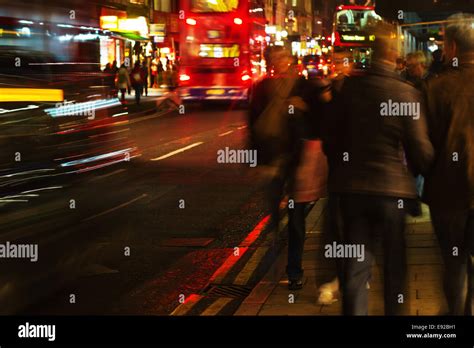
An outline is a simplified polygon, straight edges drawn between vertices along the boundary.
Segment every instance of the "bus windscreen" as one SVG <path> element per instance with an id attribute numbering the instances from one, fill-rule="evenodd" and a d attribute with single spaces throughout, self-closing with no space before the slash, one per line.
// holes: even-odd
<path id="1" fill-rule="evenodd" d="M 191 11 L 195 13 L 210 13 L 214 12 L 223 13 L 236 11 L 238 8 L 239 0 L 191 0 L 192 2 L 191 7 Z"/>
<path id="2" fill-rule="evenodd" d="M 374 12 L 376 11 L 356 10 L 349 9 L 337 12 L 337 30 L 342 32 L 347 31 L 361 31 L 365 30 L 370 27 L 376 25 L 382 18 Z"/>

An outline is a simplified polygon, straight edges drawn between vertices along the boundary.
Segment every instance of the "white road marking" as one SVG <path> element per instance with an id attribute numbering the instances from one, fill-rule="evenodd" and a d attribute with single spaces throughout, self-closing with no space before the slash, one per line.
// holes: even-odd
<path id="1" fill-rule="evenodd" d="M 82 220 L 83 222 L 92 220 L 92 219 L 105 215 L 114 211 L 120 209 L 133 203 L 139 200 L 148 196 L 147 194 L 143 194 L 129 201 L 119 205 L 115 207 L 102 212 L 89 217 Z"/>
<path id="2" fill-rule="evenodd" d="M 216 315 L 229 303 L 234 299 L 232 298 L 227 298 L 223 297 L 225 298 L 219 298 L 210 305 L 205 311 L 200 314 L 202 316 L 212 316 Z"/>
<path id="3" fill-rule="evenodd" d="M 126 171 L 126 169 L 119 169 L 117 170 L 112 172 L 104 175 L 95 177 L 89 180 L 91 182 L 97 181 L 120 173 Z"/>
<path id="4" fill-rule="evenodd" d="M 171 157 L 175 155 L 183 152 L 200 145 L 204 143 L 202 142 L 199 142 L 192 144 L 177 150 L 171 152 L 165 155 L 155 158 L 151 159 L 151 161 L 157 161 L 165 159 Z"/>

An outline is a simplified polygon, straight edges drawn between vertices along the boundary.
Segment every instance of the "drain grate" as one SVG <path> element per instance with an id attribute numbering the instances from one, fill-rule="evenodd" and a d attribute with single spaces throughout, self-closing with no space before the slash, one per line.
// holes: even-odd
<path id="1" fill-rule="evenodd" d="M 244 298 L 248 296 L 251 292 L 252 288 L 246 286 L 238 285 L 211 284 L 203 291 L 203 295 L 210 297 L 221 297 L 240 298 Z"/>

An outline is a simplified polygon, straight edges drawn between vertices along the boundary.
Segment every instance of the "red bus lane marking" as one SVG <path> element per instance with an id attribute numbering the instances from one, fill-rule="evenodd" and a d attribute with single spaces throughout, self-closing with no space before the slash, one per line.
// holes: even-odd
<path id="1" fill-rule="evenodd" d="M 208 282 L 212 283 L 220 281 L 225 277 L 232 268 L 241 258 L 247 251 L 250 246 L 257 240 L 266 226 L 270 218 L 270 214 L 262 219 L 240 244 L 237 248 L 238 248 L 238 253 L 236 254 L 233 252 L 226 260 L 219 269 L 218 268 Z"/>
<path id="2" fill-rule="evenodd" d="M 233 250 L 232 253 L 214 273 L 209 279 L 208 284 L 215 283 L 221 281 L 248 250 L 251 245 L 256 241 L 264 230 L 270 219 L 270 215 L 267 215 L 262 219 L 238 246 L 238 252 L 236 255 Z M 177 306 L 170 315 L 184 315 L 191 310 L 193 306 L 197 304 L 203 297 L 192 293 L 192 296 L 191 302 L 186 302 Z"/>
<path id="3" fill-rule="evenodd" d="M 268 215 L 262 219 L 257 225 L 248 235 L 244 241 L 240 244 L 240 246 L 245 247 L 252 245 L 258 238 L 270 219 L 270 215 Z"/>

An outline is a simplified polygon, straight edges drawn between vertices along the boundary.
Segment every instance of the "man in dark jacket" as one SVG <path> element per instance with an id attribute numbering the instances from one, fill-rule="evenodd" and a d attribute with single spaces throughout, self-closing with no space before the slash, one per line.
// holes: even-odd
<path id="1" fill-rule="evenodd" d="M 423 173 L 432 164 L 433 148 L 429 140 L 420 93 L 414 88 L 400 80 L 394 69 L 394 62 L 397 54 L 390 39 L 392 27 L 382 23 L 377 30 L 372 67 L 365 76 L 346 77 L 339 94 L 333 100 L 332 112 L 328 117 L 323 135 L 324 147 L 329 163 L 328 190 L 332 199 L 338 199 L 342 221 L 343 237 L 342 245 L 326 245 L 325 257 L 344 258 L 344 270 L 341 281 L 343 296 L 343 311 L 345 315 L 368 315 L 368 298 L 367 283 L 370 279 L 373 260 L 373 232 L 381 230 L 384 243 L 384 283 L 385 313 L 389 315 L 403 314 L 408 295 L 405 290 L 406 265 L 404 231 L 405 223 L 405 210 L 407 201 L 416 197 L 414 171 Z"/>
<path id="2" fill-rule="evenodd" d="M 259 165 L 264 165 L 267 182 L 267 202 L 271 214 L 270 229 L 277 233 L 279 223 L 280 203 L 284 193 L 285 184 L 291 187 L 290 191 L 295 191 L 297 172 L 304 154 L 303 139 L 317 138 L 319 129 L 318 115 L 309 116 L 309 109 L 314 109 L 318 93 L 311 92 L 319 90 L 306 80 L 298 77 L 291 64 L 293 59 L 289 51 L 280 46 L 274 46 L 266 49 L 267 62 L 273 71 L 273 75 L 268 76 L 253 86 L 251 94 L 249 111 L 250 147 L 258 151 Z M 303 288 L 303 274 L 302 263 L 305 235 L 305 211 L 307 199 L 293 196 L 294 205 L 289 203 L 288 216 L 289 220 L 288 227 L 289 238 L 288 247 L 288 259 L 287 270 L 290 290 L 297 290 Z"/>
<path id="3" fill-rule="evenodd" d="M 447 26 L 445 34 L 445 46 L 446 61 L 451 65 L 449 69 L 427 83 L 426 90 L 427 106 L 430 135 L 436 154 L 434 166 L 426 178 L 424 198 L 430 206 L 433 225 L 439 240 L 445 266 L 444 288 L 450 315 L 471 315 L 472 265 L 474 226 L 474 87 L 472 83 L 474 79 L 474 30 L 472 26 L 474 15 L 456 15 L 451 18 L 455 21 Z"/>

